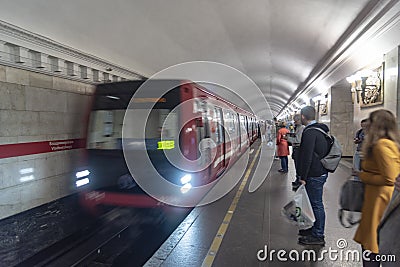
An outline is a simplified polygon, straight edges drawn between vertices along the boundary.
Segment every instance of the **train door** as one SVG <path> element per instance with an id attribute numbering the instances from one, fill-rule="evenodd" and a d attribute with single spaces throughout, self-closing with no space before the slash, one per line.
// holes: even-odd
<path id="1" fill-rule="evenodd" d="M 252 136 L 252 142 L 254 142 L 256 137 L 257 132 L 256 131 L 255 122 L 254 118 L 251 118 L 251 122 Z"/>
<path id="2" fill-rule="evenodd" d="M 241 120 L 240 116 L 237 112 L 236 115 L 237 119 L 238 133 L 238 137 L 239 151 L 241 151 L 242 145 L 242 133 L 243 129 L 242 131 Z"/>
<path id="3" fill-rule="evenodd" d="M 234 118 L 235 120 L 234 114 L 232 113 L 228 110 L 224 109 L 223 112 L 224 133 L 225 153 L 225 165 L 228 166 L 231 159 L 233 155 L 235 147 L 234 140 L 235 123 Z"/>
<path id="4" fill-rule="evenodd" d="M 206 184 L 209 182 L 209 178 L 211 174 L 211 167 L 208 165 L 211 160 L 211 144 L 206 140 L 210 138 L 210 133 L 209 122 L 207 114 L 207 105 L 205 101 L 197 99 L 195 103 L 196 107 L 196 112 L 200 112 L 201 116 L 197 121 L 196 130 L 196 136 L 198 151 L 198 158 L 202 157 L 200 162 L 199 160 L 199 164 L 202 170 L 200 176 L 200 184 Z"/>
<path id="5" fill-rule="evenodd" d="M 252 119 L 251 117 L 247 117 L 248 121 L 249 136 L 250 144 L 252 143 L 253 139 L 253 128 Z"/>
<path id="6" fill-rule="evenodd" d="M 240 140 L 241 140 L 240 135 L 240 121 L 239 117 L 237 113 L 233 113 L 233 121 L 235 128 L 234 136 L 233 138 L 234 142 L 233 148 L 234 148 L 233 152 L 235 155 L 235 157 L 239 155 L 241 150 L 240 151 L 241 147 Z"/>
<path id="7" fill-rule="evenodd" d="M 218 107 L 215 107 L 215 111 L 217 126 L 218 143 L 218 147 L 220 150 L 220 159 L 218 171 L 220 174 L 226 166 L 226 157 L 225 159 L 226 151 L 226 142 L 224 128 L 224 121 L 223 116 L 222 109 Z"/>
<path id="8" fill-rule="evenodd" d="M 211 172 L 212 178 L 216 178 L 220 174 L 222 173 L 224 167 L 225 161 L 223 138 L 222 126 L 222 122 L 220 109 L 208 103 L 207 108 L 207 115 L 209 124 L 210 132 L 210 137 L 213 142 L 212 151 L 212 155 L 214 155 L 211 168 L 212 170 Z"/>
<path id="9" fill-rule="evenodd" d="M 204 109 L 204 105 L 201 100 L 197 99 L 195 101 L 195 112 L 199 112 L 201 113 L 201 117 L 197 119 L 196 128 L 196 135 L 197 145 L 199 144 L 201 140 L 202 140 L 206 137 L 207 133 L 207 127 L 205 127 L 205 124 L 207 120 L 206 114 Z M 199 150 L 198 152 L 198 158 L 200 155 Z"/>
<path id="10" fill-rule="evenodd" d="M 243 116 L 245 117 L 245 126 L 247 131 L 247 135 L 250 142 L 251 139 L 251 131 L 249 127 L 249 118 L 247 116 Z"/>
<path id="11" fill-rule="evenodd" d="M 246 124 L 247 119 L 246 116 L 242 115 L 239 115 L 240 119 L 241 139 L 241 151 L 245 151 L 249 145 L 249 140 L 248 131 L 247 122 Z"/>

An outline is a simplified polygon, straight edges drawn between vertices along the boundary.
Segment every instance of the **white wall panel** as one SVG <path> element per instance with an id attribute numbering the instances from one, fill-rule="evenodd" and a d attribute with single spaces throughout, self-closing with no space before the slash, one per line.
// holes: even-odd
<path id="1" fill-rule="evenodd" d="M 3 124 L 0 128 L 0 145 L 7 145 L 24 143 L 29 144 L 33 142 L 46 142 L 57 140 L 79 139 L 84 137 L 84 123 L 90 97 L 86 92 L 93 92 L 94 86 L 89 84 L 8 67 L 0 66 L 0 120 Z M 68 195 L 74 192 L 73 181 L 73 173 L 82 153 L 81 149 L 26 155 L 0 159 L 0 219 Z"/>

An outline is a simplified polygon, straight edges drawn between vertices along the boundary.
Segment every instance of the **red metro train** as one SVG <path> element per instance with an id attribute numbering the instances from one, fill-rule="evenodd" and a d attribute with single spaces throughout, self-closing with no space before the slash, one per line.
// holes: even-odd
<path id="1" fill-rule="evenodd" d="M 130 174 L 123 152 L 122 137 L 122 131 L 125 115 L 131 101 L 135 101 L 134 115 L 139 117 L 149 113 L 146 121 L 145 138 L 146 151 L 156 170 L 166 179 L 182 187 L 181 192 L 184 193 L 193 186 L 203 185 L 214 181 L 236 161 L 257 138 L 259 134 L 259 128 L 255 115 L 212 93 L 202 86 L 194 82 L 175 80 L 144 80 L 107 83 L 98 85 L 93 96 L 88 122 L 86 141 L 86 163 L 76 173 L 74 180 L 82 195 L 83 204 L 89 208 L 94 208 L 98 205 L 149 207 L 159 205 L 158 201 L 150 197 L 142 191 Z M 210 138 L 215 144 L 208 153 L 213 156 L 207 168 L 194 172 L 182 171 L 170 163 L 165 155 L 166 150 L 177 149 L 189 160 L 197 160 L 200 156 L 199 144 L 205 138 Z M 145 97 L 133 97 L 135 93 L 146 81 Z M 133 130 L 130 134 L 130 139 L 144 138 Z M 161 97 L 159 92 L 166 88 L 173 88 Z M 167 124 L 165 120 L 168 115 L 170 119 Z M 160 138 L 167 135 L 167 139 Z"/>

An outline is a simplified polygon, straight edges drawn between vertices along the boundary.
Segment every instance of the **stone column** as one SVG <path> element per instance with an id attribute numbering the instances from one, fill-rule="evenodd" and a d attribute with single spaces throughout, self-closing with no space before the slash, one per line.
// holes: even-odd
<path id="1" fill-rule="evenodd" d="M 343 156 L 353 156 L 354 152 L 354 147 L 353 140 L 354 134 L 353 123 L 353 119 L 354 113 L 350 88 L 350 84 L 345 80 L 342 81 L 331 88 L 331 103 L 330 107 L 331 111 L 330 113 L 331 119 L 331 133 L 337 137 L 343 149 Z"/>
<path id="2" fill-rule="evenodd" d="M 398 73 L 399 65 L 399 48 L 397 47 L 384 55 L 384 80 L 383 84 L 384 90 L 384 108 L 389 110 L 393 112 L 398 119 L 400 114 L 399 107 L 398 103 L 399 99 L 398 81 L 399 77 Z"/>

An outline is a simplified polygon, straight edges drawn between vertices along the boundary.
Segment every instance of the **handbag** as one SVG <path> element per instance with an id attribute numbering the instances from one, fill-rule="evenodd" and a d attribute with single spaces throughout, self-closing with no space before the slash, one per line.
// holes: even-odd
<path id="1" fill-rule="evenodd" d="M 353 221 L 353 216 L 349 216 L 347 219 L 344 215 L 346 211 L 353 215 L 354 212 L 360 212 L 362 211 L 364 196 L 364 183 L 357 178 L 354 177 L 349 179 L 342 185 L 340 195 L 340 207 L 338 215 L 340 223 L 346 228 L 349 228 L 357 224 L 361 220 Z M 345 219 L 348 224 L 345 224 Z"/>
<path id="2" fill-rule="evenodd" d="M 282 211 L 282 215 L 284 215 L 290 223 L 297 225 L 302 230 L 312 227 L 316 219 L 305 187 L 303 184 L 298 189 L 290 202 L 283 207 Z"/>

